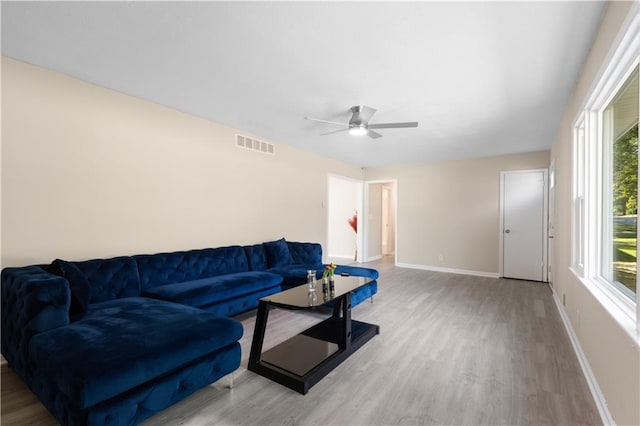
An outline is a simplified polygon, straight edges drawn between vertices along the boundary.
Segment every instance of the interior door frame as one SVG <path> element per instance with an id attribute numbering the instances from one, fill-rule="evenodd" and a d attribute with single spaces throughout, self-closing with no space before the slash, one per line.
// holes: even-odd
<path id="1" fill-rule="evenodd" d="M 555 210 L 556 202 L 555 195 L 557 183 L 555 168 L 555 163 L 552 159 L 549 169 L 547 188 L 547 215 L 548 219 L 547 226 L 547 263 L 546 267 L 547 275 L 547 281 L 552 288 L 556 276 L 555 272 L 556 268 L 555 255 L 557 248 L 555 244 Z"/>
<path id="2" fill-rule="evenodd" d="M 504 199 L 504 184 L 505 176 L 509 174 L 539 172 L 543 172 L 543 230 L 542 241 L 543 253 L 542 258 L 543 262 L 542 269 L 542 278 L 543 282 L 548 282 L 548 216 L 549 212 L 548 203 L 548 168 L 539 168 L 537 169 L 516 170 L 500 171 L 500 184 L 499 217 L 499 232 L 498 236 L 499 240 L 499 277 L 504 277 Z"/>
<path id="3" fill-rule="evenodd" d="M 398 217 L 399 215 L 398 210 L 399 198 L 398 179 L 393 178 L 383 179 L 364 181 L 363 206 L 363 212 L 362 225 L 364 232 L 363 231 L 362 250 L 362 260 L 360 260 L 360 251 L 358 255 L 359 259 L 358 261 L 366 262 L 374 260 L 369 256 L 368 249 L 368 232 L 367 232 L 369 224 L 369 188 L 371 184 L 386 183 L 391 184 L 393 194 L 394 222 L 394 264 L 397 265 L 398 261 Z"/>
<path id="4" fill-rule="evenodd" d="M 349 177 L 331 173 L 327 173 L 327 190 L 326 221 L 326 243 L 325 252 L 322 254 L 326 261 L 329 254 L 330 238 L 331 240 L 329 221 L 330 223 L 331 205 L 330 201 L 331 183 L 331 178 L 350 182 L 356 185 L 356 212 L 358 219 L 358 229 L 356 233 L 356 242 L 355 246 L 356 254 L 355 262 L 359 263 L 363 262 L 364 257 L 361 248 L 364 245 L 363 242 L 365 232 L 361 223 L 360 224 L 361 218 L 364 214 L 364 182 L 361 180 Z M 348 218 L 344 218 L 346 223 Z M 323 203 L 323 207 L 325 207 L 324 202 Z"/>

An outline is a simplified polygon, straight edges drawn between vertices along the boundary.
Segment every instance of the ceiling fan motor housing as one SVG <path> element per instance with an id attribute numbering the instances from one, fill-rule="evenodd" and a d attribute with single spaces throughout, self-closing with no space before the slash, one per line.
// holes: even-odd
<path id="1" fill-rule="evenodd" d="M 352 116 L 349 122 L 350 128 L 356 127 L 360 127 L 366 129 L 368 121 L 376 110 L 372 108 L 366 107 L 361 105 L 351 107 Z"/>

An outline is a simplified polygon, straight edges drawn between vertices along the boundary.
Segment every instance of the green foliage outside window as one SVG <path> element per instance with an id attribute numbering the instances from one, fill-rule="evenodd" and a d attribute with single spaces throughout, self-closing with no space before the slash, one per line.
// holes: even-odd
<path id="1" fill-rule="evenodd" d="M 638 165 L 638 123 L 616 140 L 614 144 L 613 155 L 613 199 L 614 233 L 613 237 L 614 259 L 614 280 L 622 284 L 634 293 L 636 292 L 637 257 L 637 213 Z"/>
<path id="2" fill-rule="evenodd" d="M 638 164 L 638 125 L 636 124 L 616 141 L 614 145 L 613 193 L 613 209 L 614 216 L 620 216 L 637 214 Z"/>

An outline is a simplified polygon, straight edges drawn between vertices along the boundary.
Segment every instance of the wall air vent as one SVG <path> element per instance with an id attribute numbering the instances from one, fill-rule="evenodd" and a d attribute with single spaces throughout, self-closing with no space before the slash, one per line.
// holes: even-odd
<path id="1" fill-rule="evenodd" d="M 275 155 L 275 148 L 274 144 L 267 142 L 259 140 L 247 136 L 236 134 L 236 147 L 266 154 Z"/>

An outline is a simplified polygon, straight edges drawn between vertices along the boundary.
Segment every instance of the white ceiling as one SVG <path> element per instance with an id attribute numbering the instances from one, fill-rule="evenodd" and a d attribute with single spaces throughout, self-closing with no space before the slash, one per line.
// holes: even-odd
<path id="1" fill-rule="evenodd" d="M 2 54 L 243 130 L 275 142 L 285 143 L 364 167 L 544 150 L 550 147 L 605 7 L 604 2 L 112 2 L 2 2 Z M 340 127 L 304 120 L 305 116 L 348 122 L 350 106 L 364 104 L 378 109 L 370 122 L 419 121 L 418 129 L 381 129 L 382 138 L 353 137 L 344 132 L 322 137 L 318 135 Z"/>

